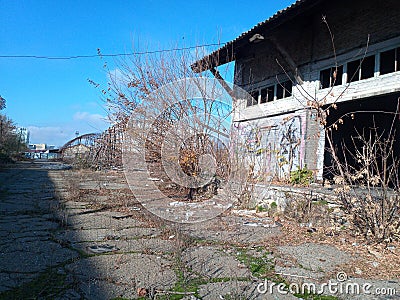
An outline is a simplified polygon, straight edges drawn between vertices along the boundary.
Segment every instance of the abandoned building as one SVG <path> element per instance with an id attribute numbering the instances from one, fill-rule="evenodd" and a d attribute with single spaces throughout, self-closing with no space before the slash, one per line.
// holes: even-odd
<path id="1" fill-rule="evenodd" d="M 245 90 L 254 97 L 243 101 L 238 98 L 233 119 L 234 125 L 248 141 L 249 152 L 256 153 L 258 170 L 273 176 L 283 176 L 285 172 L 306 166 L 314 172 L 316 179 L 321 180 L 332 162 L 332 158 L 327 148 L 325 131 L 315 117 L 315 111 L 309 106 L 310 100 L 321 102 L 326 106 L 335 102 L 327 117 L 327 124 L 338 124 L 332 131 L 332 139 L 340 154 L 344 145 L 351 149 L 352 138 L 361 133 L 367 133 L 376 127 L 380 134 L 388 134 L 400 95 L 400 2 L 396 0 L 377 1 L 373 0 L 336 1 L 320 0 L 298 0 L 288 7 L 276 13 L 272 16 L 192 65 L 194 72 L 210 71 L 220 79 L 217 67 L 235 61 L 234 84 Z M 399 155 L 400 128 L 397 129 L 395 152 Z"/>

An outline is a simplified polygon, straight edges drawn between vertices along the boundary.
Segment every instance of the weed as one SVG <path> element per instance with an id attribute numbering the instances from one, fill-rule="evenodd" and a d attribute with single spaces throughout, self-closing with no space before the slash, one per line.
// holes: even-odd
<path id="1" fill-rule="evenodd" d="M 308 185 L 313 182 L 313 172 L 307 168 L 306 164 L 303 168 L 297 167 L 297 170 L 291 172 L 290 175 L 290 182 L 291 184 Z"/>
<path id="2" fill-rule="evenodd" d="M 268 257 L 267 258 L 268 253 L 266 253 L 259 257 L 255 257 L 251 255 L 249 255 L 245 249 L 239 249 L 237 252 L 237 256 L 238 260 L 247 266 L 251 272 L 252 275 L 259 278 L 265 278 L 274 277 L 275 273 L 274 272 L 274 265 Z"/>
<path id="3" fill-rule="evenodd" d="M 268 211 L 268 208 L 265 207 L 261 205 L 257 205 L 256 207 L 256 211 L 257 213 L 260 212 L 264 212 Z"/>
<path id="4" fill-rule="evenodd" d="M 317 205 L 328 205 L 328 201 L 322 199 L 317 201 L 314 203 Z"/>

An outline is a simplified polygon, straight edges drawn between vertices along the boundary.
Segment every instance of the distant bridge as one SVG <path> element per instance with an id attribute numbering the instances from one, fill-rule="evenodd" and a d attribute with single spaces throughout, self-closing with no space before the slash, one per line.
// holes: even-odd
<path id="1" fill-rule="evenodd" d="M 66 160 L 79 160 L 79 162 L 92 167 L 98 168 L 122 165 L 122 143 L 124 131 L 124 127 L 123 124 L 115 124 L 102 133 L 89 133 L 78 136 L 64 144 L 60 149 L 61 157 Z"/>
<path id="2" fill-rule="evenodd" d="M 96 139 L 97 139 L 102 135 L 99 133 L 87 133 L 89 134 L 84 134 L 74 138 L 66 143 L 60 148 L 60 152 L 62 153 L 66 150 L 72 147 L 78 146 L 79 145 L 83 145 L 87 147 L 89 147 L 95 143 Z"/>

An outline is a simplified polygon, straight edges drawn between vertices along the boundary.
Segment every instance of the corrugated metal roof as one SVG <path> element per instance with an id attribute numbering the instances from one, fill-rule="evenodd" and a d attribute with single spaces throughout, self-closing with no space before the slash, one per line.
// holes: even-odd
<path id="1" fill-rule="evenodd" d="M 296 7 L 304 2 L 308 1 L 310 0 L 297 0 L 289 6 L 283 9 L 278 11 L 273 15 L 264 21 L 260 22 L 253 27 L 249 30 L 243 33 L 239 36 L 233 40 L 229 42 L 223 47 L 228 46 L 236 41 L 241 39 L 256 30 L 275 19 L 279 17 L 286 12 Z"/>
<path id="2" fill-rule="evenodd" d="M 307 2 L 319 2 L 316 0 L 297 0 L 289 6 L 283 9 L 278 11 L 273 15 L 264 21 L 257 24 L 249 30 L 243 33 L 232 41 L 228 42 L 223 46 L 209 55 L 196 62 L 192 65 L 192 69 L 196 71 L 203 71 L 219 65 L 218 63 L 215 63 L 215 57 L 225 50 L 227 50 L 234 47 L 236 43 L 253 34 L 257 33 L 256 31 L 266 26 L 272 22 L 279 19 L 285 17 L 288 13 L 297 9 L 303 5 Z M 228 62 L 228 61 L 221 63 L 222 64 Z M 208 66 L 205 69 L 204 66 Z"/>

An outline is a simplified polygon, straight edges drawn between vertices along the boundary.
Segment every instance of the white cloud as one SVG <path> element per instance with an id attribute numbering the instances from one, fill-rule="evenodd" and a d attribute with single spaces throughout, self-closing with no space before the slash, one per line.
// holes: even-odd
<path id="1" fill-rule="evenodd" d="M 89 122 L 93 122 L 97 123 L 102 122 L 106 122 L 107 118 L 106 117 L 99 114 L 93 114 L 86 112 L 77 112 L 73 115 L 73 119 L 76 120 L 80 120 Z"/>
<path id="2" fill-rule="evenodd" d="M 108 81 L 113 82 L 118 83 L 123 82 L 127 80 L 127 76 L 121 69 L 117 68 L 113 70 L 110 70 L 107 74 L 107 80 L 110 80 Z"/>
<path id="3" fill-rule="evenodd" d="M 47 126 L 39 127 L 41 126 L 27 126 L 30 136 L 30 143 L 45 143 L 49 145 L 62 146 L 65 142 L 74 137 L 74 133 L 66 128 Z"/>
<path id="4" fill-rule="evenodd" d="M 76 131 L 80 135 L 88 133 L 92 133 L 101 132 L 108 128 L 110 124 L 108 122 L 106 117 L 99 114 L 93 114 L 86 112 L 77 112 L 72 117 L 73 121 L 65 124 L 62 126 L 29 126 L 27 127 L 30 134 L 30 143 L 45 143 L 49 145 L 61 146 L 70 140 L 76 137 Z"/>

